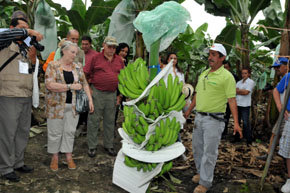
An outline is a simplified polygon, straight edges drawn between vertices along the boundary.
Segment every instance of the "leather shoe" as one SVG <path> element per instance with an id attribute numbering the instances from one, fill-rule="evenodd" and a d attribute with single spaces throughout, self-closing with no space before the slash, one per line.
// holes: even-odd
<path id="1" fill-rule="evenodd" d="M 17 174 L 13 171 L 14 172 L 11 172 L 2 176 L 2 178 L 3 178 L 10 181 L 11 182 L 19 182 L 20 181 L 20 177 L 16 175 Z"/>
<path id="2" fill-rule="evenodd" d="M 116 156 L 117 154 L 115 150 L 113 149 L 115 148 L 105 148 L 105 149 L 110 156 Z"/>
<path id="3" fill-rule="evenodd" d="M 93 158 L 94 157 L 96 156 L 96 149 L 89 149 L 88 152 L 89 157 Z"/>
<path id="4" fill-rule="evenodd" d="M 15 170 L 22 173 L 30 173 L 34 171 L 34 168 L 30 166 L 24 165 L 21 167 L 13 169 Z"/>

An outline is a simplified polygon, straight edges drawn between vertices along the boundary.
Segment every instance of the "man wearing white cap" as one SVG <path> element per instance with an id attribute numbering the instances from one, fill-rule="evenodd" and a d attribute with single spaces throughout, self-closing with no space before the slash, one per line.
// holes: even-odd
<path id="1" fill-rule="evenodd" d="M 192 179 L 194 183 L 200 183 L 194 190 L 194 193 L 205 193 L 212 185 L 214 170 L 218 154 L 218 148 L 223 130 L 224 130 L 224 114 L 226 110 L 226 105 L 228 101 L 234 120 L 234 135 L 237 131 L 242 136 L 242 132 L 238 122 L 238 117 L 236 99 L 236 84 L 233 75 L 222 66 L 226 56 L 226 51 L 223 45 L 215 43 L 210 49 L 208 60 L 210 68 L 206 70 L 199 76 L 198 83 L 196 87 L 196 93 L 189 108 L 184 115 L 186 119 L 194 107 L 196 107 L 195 125 L 192 142 L 194 154 L 194 159 L 197 170 L 197 174 Z"/>
<path id="2" fill-rule="evenodd" d="M 90 80 L 92 91 L 93 101 L 95 110 L 93 114 L 89 114 L 88 118 L 87 129 L 87 141 L 89 149 L 87 154 L 91 157 L 95 157 L 96 153 L 96 148 L 98 144 L 97 140 L 99 127 L 100 127 L 101 120 L 102 116 L 103 118 L 104 140 L 103 141 L 105 149 L 109 155 L 114 156 L 117 154 L 113 146 L 114 138 L 115 116 L 117 98 L 116 93 L 118 86 L 118 75 L 121 69 L 124 68 L 124 63 L 121 57 L 115 54 L 118 44 L 116 38 L 111 36 L 107 36 L 103 43 L 103 48 L 102 52 L 95 54 L 93 58 L 91 63 L 85 65 L 84 70 L 88 81 Z"/>

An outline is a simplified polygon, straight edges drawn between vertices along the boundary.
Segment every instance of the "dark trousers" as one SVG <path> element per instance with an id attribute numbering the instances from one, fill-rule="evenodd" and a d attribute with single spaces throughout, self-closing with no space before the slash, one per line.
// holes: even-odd
<path id="1" fill-rule="evenodd" d="M 231 113 L 229 105 L 229 103 L 227 103 L 227 106 L 225 115 L 224 120 L 225 118 L 225 126 L 224 130 L 222 134 L 224 136 L 228 134 L 228 126 L 229 120 Z"/>
<path id="2" fill-rule="evenodd" d="M 81 125 L 87 125 L 88 112 L 86 112 L 78 114 L 81 115 L 79 117 L 78 126 Z"/>
<path id="3" fill-rule="evenodd" d="M 243 122 L 243 135 L 245 139 L 246 139 L 248 144 L 251 144 L 252 142 L 252 135 L 250 119 L 250 107 L 244 107 L 238 106 L 238 116 L 239 124 L 241 124 L 241 119 Z M 236 134 L 237 137 L 239 137 L 239 133 L 238 135 Z"/>

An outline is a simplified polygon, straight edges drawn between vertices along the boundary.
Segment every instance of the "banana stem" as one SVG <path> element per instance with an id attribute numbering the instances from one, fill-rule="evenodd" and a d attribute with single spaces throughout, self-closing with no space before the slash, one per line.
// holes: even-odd
<path id="1" fill-rule="evenodd" d="M 153 43 L 150 47 L 149 64 L 151 66 L 157 65 L 158 64 L 159 52 L 160 43 L 161 39 L 159 39 Z M 157 74 L 158 69 L 153 67 L 153 68 L 151 67 L 149 72 L 150 74 L 150 81 L 152 81 Z"/>

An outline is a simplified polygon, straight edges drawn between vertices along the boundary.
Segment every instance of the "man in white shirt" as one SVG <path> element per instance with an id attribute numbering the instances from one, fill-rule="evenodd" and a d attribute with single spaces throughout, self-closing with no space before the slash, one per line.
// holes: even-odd
<path id="1" fill-rule="evenodd" d="M 242 71 L 242 80 L 238 81 L 236 85 L 236 89 L 237 97 L 236 97 L 238 109 L 238 116 L 239 122 L 243 121 L 243 136 L 245 136 L 248 145 L 252 143 L 252 135 L 250 119 L 250 118 L 251 97 L 255 83 L 251 78 L 250 80 L 251 70 L 248 68 L 243 68 Z"/>

